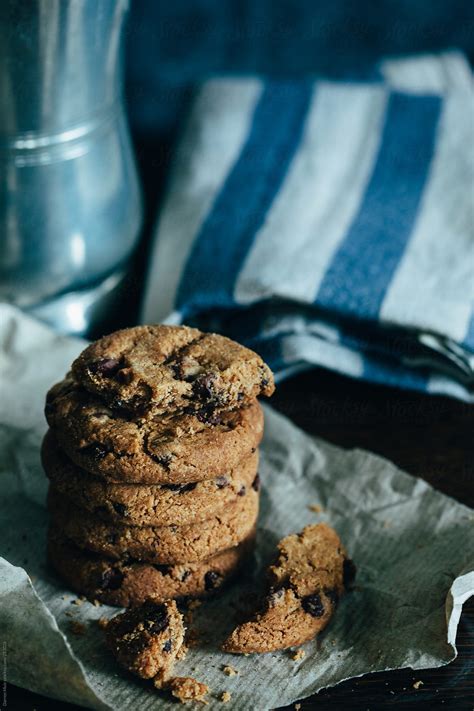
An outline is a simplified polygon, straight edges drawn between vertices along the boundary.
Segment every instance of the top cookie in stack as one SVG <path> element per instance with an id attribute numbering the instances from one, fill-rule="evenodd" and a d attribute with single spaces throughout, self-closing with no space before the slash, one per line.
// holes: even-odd
<path id="1" fill-rule="evenodd" d="M 145 326 L 118 331 L 90 345 L 73 364 L 69 375 L 49 391 L 45 411 L 50 428 L 43 445 L 43 463 L 51 484 L 49 503 L 52 518 L 49 539 L 50 560 L 76 591 L 112 604 L 134 604 L 149 598 L 157 600 L 186 595 L 200 595 L 215 589 L 236 569 L 251 544 L 258 511 L 258 447 L 263 431 L 263 413 L 256 399 L 260 395 L 270 396 L 274 389 L 272 373 L 257 354 L 226 338 L 187 327 Z"/>

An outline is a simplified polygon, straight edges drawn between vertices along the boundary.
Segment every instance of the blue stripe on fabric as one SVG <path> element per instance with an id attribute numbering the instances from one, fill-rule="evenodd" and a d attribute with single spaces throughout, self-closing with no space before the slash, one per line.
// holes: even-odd
<path id="1" fill-rule="evenodd" d="M 464 340 L 463 345 L 470 350 L 474 352 L 474 311 L 471 316 L 470 322 L 468 327 L 466 336 Z"/>
<path id="2" fill-rule="evenodd" d="M 196 239 L 182 274 L 176 300 L 176 308 L 184 312 L 187 317 L 205 309 L 235 306 L 233 296 L 237 277 L 257 232 L 262 225 L 275 197 L 283 182 L 300 141 L 314 86 L 311 82 L 268 82 L 254 111 L 253 120 L 246 142 L 238 159 L 223 185 Z"/>
<path id="3" fill-rule="evenodd" d="M 316 299 L 317 305 L 346 316 L 368 319 L 376 319 L 393 275 L 408 243 L 415 221 L 429 171 L 435 144 L 436 132 L 442 103 L 439 97 L 429 96 L 416 96 L 394 92 L 390 96 L 379 150 L 374 169 L 358 212 L 343 242 L 335 254 L 321 284 Z"/>
<path id="4" fill-rule="evenodd" d="M 429 373 L 413 370 L 393 362 L 385 362 L 381 359 L 376 359 L 363 355 L 363 371 L 361 375 L 361 379 L 389 386 L 426 392 L 429 378 Z"/>

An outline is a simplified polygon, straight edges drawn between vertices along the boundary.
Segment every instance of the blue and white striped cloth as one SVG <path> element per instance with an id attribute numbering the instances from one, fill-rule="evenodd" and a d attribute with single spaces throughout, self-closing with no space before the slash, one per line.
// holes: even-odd
<path id="1" fill-rule="evenodd" d="M 474 401 L 474 108 L 471 70 L 461 55 L 449 53 L 386 61 L 379 68 L 379 79 L 365 83 L 319 81 L 264 81 L 254 78 L 208 80 L 198 93 L 178 150 L 152 251 L 142 321 L 188 322 L 233 336 L 261 353 L 279 377 L 317 365 L 354 377 Z"/>

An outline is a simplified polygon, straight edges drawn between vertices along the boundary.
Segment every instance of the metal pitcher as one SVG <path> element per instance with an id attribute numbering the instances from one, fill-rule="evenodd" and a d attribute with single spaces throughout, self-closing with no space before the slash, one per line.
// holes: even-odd
<path id="1" fill-rule="evenodd" d="M 129 0 L 0 0 L 0 298 L 22 307 L 55 325 L 60 331 L 81 334 L 87 332 L 113 304 L 127 268 L 127 261 L 136 243 L 141 222 L 141 200 L 122 99 L 123 27 Z"/>

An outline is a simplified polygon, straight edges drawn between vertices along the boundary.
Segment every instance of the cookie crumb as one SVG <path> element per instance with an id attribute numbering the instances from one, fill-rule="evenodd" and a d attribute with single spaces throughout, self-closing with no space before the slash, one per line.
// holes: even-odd
<path id="1" fill-rule="evenodd" d="M 72 599 L 72 604 L 76 605 L 77 606 L 81 606 L 86 600 L 87 599 L 83 596 L 80 596 L 80 597 L 73 600 Z"/>
<path id="2" fill-rule="evenodd" d="M 305 656 L 306 654 L 304 650 L 300 648 L 296 650 L 291 653 L 291 658 L 293 661 L 297 661 L 302 660 Z"/>
<path id="3" fill-rule="evenodd" d="M 98 626 L 102 629 L 105 630 L 109 622 L 109 619 L 105 617 L 102 617 L 97 620 L 97 621 Z"/>
<path id="4" fill-rule="evenodd" d="M 166 688 L 170 690 L 172 695 L 182 703 L 193 702 L 200 702 L 204 704 L 208 703 L 205 697 L 210 691 L 209 687 L 205 684 L 191 677 L 171 677 L 166 683 Z"/>
<path id="5" fill-rule="evenodd" d="M 71 620 L 69 623 L 69 627 L 71 632 L 75 635 L 77 636 L 81 636 L 85 634 L 87 629 L 85 625 L 77 620 Z"/>
<path id="6" fill-rule="evenodd" d="M 316 513 L 321 513 L 323 510 L 322 506 L 318 504 L 312 504 L 308 506 L 308 509 Z"/>
<path id="7" fill-rule="evenodd" d="M 229 665 L 225 665 L 222 669 L 223 672 L 228 676 L 234 676 L 238 674 L 238 672 L 236 669 Z"/>
<path id="8" fill-rule="evenodd" d="M 100 607 L 101 605 L 100 601 L 96 599 L 95 598 L 92 602 L 95 607 Z"/>
<path id="9" fill-rule="evenodd" d="M 223 691 L 220 697 L 220 700 L 224 703 L 226 703 L 230 701 L 232 697 L 230 693 L 227 691 Z"/>
<path id="10" fill-rule="evenodd" d="M 417 690 L 425 683 L 421 680 L 418 680 L 413 683 L 413 688 Z"/>
<path id="11" fill-rule="evenodd" d="M 295 711 L 299 711 L 301 708 L 301 703 L 295 703 L 294 707 Z"/>

